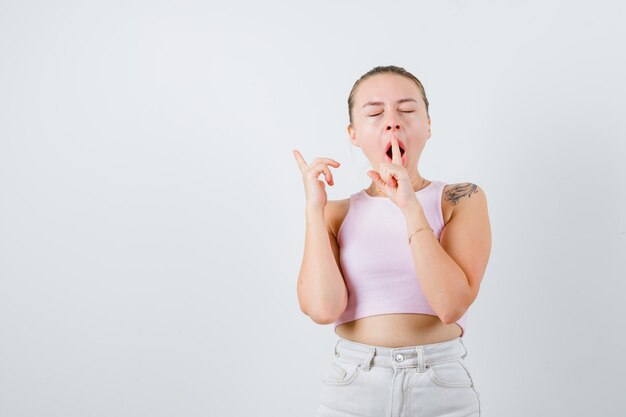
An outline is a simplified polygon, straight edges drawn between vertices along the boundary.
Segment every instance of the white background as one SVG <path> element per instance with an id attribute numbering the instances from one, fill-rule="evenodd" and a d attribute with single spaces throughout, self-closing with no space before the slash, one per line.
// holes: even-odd
<path id="1" fill-rule="evenodd" d="M 45 416 L 313 416 L 322 380 L 329 367 L 336 338 L 331 326 L 318 326 L 299 310 L 296 289 L 305 232 L 305 192 L 292 149 L 300 149 L 308 163 L 320 155 L 340 161 L 328 199 L 341 199 L 369 185 L 368 164 L 360 149 L 351 146 L 346 130 L 348 92 L 358 77 L 374 66 L 395 64 L 408 69 L 423 82 L 429 100 L 433 134 L 420 158 L 420 173 L 429 180 L 477 183 L 487 195 L 493 237 L 491 257 L 479 295 L 471 309 L 464 338 L 485 416 L 605 416 L 623 414 L 624 336 L 626 258 L 626 153 L 624 108 L 626 61 L 623 48 L 625 7 L 622 2 L 348 1 L 222 3 L 145 1 L 0 2 L 0 417 Z"/>

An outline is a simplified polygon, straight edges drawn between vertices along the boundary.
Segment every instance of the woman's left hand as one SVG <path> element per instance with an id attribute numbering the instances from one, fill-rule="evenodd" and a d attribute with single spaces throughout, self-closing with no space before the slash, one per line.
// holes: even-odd
<path id="1" fill-rule="evenodd" d="M 400 209 L 405 210 L 413 205 L 419 205 L 412 186 L 409 179 L 408 173 L 402 164 L 400 148 L 396 137 L 392 134 L 392 163 L 380 163 L 380 173 L 374 170 L 367 171 L 367 174 L 385 193 L 389 199 L 395 203 Z"/>

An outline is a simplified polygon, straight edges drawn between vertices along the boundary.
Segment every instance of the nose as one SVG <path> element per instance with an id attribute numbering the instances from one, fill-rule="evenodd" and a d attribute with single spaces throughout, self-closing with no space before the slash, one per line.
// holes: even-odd
<path id="1" fill-rule="evenodd" d="M 396 131 L 400 130 L 400 125 L 397 120 L 396 115 L 392 114 L 389 114 L 388 119 L 386 122 L 386 131 Z"/>

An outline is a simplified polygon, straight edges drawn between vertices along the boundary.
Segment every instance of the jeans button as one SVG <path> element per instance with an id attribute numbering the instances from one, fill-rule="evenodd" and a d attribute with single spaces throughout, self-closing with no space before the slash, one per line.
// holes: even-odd
<path id="1" fill-rule="evenodd" d="M 397 354 L 399 355 L 396 355 L 395 360 L 399 362 L 403 360 L 404 358 L 405 357 L 401 354 Z"/>

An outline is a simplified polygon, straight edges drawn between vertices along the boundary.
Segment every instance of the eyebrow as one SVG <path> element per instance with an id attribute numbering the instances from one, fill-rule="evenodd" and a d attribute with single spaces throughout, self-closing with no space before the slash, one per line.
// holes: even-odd
<path id="1" fill-rule="evenodd" d="M 367 106 L 378 105 L 383 105 L 384 103 L 380 101 L 370 101 L 368 102 L 361 107 L 364 108 Z M 417 103 L 417 101 L 415 99 L 411 98 L 404 98 L 397 101 L 398 104 L 406 102 L 413 102 Z"/>

